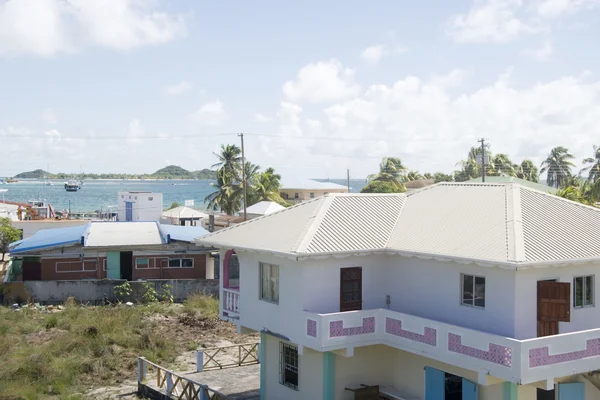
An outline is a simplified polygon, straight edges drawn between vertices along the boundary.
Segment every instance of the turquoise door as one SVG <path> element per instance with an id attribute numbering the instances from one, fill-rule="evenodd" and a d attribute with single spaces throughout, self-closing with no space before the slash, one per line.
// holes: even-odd
<path id="1" fill-rule="evenodd" d="M 120 252 L 107 252 L 107 279 L 121 279 L 120 266 Z"/>
<path id="2" fill-rule="evenodd" d="M 477 384 L 474 383 L 463 378 L 462 383 L 462 400 L 478 400 L 478 389 Z"/>
<path id="3" fill-rule="evenodd" d="M 565 383 L 563 384 L 559 384 L 558 387 L 559 396 L 558 397 L 559 400 L 585 400 L 585 396 L 584 383 Z"/>
<path id="4" fill-rule="evenodd" d="M 445 400 L 445 372 L 429 367 L 425 367 L 425 400 Z"/>

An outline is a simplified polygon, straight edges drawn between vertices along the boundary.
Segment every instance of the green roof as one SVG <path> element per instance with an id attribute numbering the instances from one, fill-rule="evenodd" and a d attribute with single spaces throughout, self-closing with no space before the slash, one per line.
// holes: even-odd
<path id="1" fill-rule="evenodd" d="M 530 188 L 546 193 L 556 194 L 557 189 L 543 184 L 537 183 L 514 177 L 506 176 L 485 176 L 485 183 L 517 183 Z M 474 178 L 465 182 L 472 183 L 481 183 L 481 178 Z"/>

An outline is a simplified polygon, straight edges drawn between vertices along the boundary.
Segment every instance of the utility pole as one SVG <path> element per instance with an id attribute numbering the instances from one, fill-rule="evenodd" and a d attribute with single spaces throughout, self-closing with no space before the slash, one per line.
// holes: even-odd
<path id="1" fill-rule="evenodd" d="M 243 193 L 244 215 L 243 213 L 244 221 L 248 220 L 247 219 L 247 186 L 245 170 L 245 162 L 244 139 L 244 135 L 243 133 L 239 133 L 238 135 L 241 139 L 242 161 L 242 175 Z"/>
<path id="2" fill-rule="evenodd" d="M 485 182 L 485 140 L 486 139 L 482 138 L 477 142 L 480 142 L 481 144 L 481 166 L 482 182 Z"/>
<path id="3" fill-rule="evenodd" d="M 347 183 L 348 193 L 350 193 L 350 173 L 348 168 L 347 170 Z"/>

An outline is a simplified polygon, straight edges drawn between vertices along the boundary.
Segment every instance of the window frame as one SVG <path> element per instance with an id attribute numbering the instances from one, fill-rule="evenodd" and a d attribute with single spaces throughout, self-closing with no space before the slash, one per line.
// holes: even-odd
<path id="1" fill-rule="evenodd" d="M 260 262 L 259 265 L 259 299 L 266 302 L 274 304 L 279 304 L 279 300 L 280 272 L 280 266 L 275 264 Z M 275 301 L 274 297 L 269 297 L 263 296 L 264 290 L 264 286 L 265 278 L 263 277 L 264 273 L 264 267 L 269 266 L 269 276 L 273 275 L 272 274 L 272 269 L 274 266 L 277 270 L 276 279 L 277 277 L 276 284 L 276 295 L 277 299 Z M 275 291 L 272 292 L 275 293 Z"/>
<path id="2" fill-rule="evenodd" d="M 146 257 L 136 257 L 135 262 L 135 269 L 149 269 L 150 267 L 150 258 Z M 145 263 L 141 263 L 139 262 L 143 260 L 147 261 Z M 144 265 L 146 266 L 141 266 Z"/>
<path id="3" fill-rule="evenodd" d="M 461 273 L 460 278 L 460 303 L 462 306 L 471 307 L 477 309 L 484 310 L 486 306 L 486 297 L 485 293 L 486 291 L 486 277 L 484 276 L 471 274 Z M 475 304 L 476 296 L 475 298 L 476 278 L 483 279 L 484 290 L 483 291 L 483 306 L 477 305 Z M 471 277 L 473 281 L 471 291 L 472 294 L 471 303 L 465 302 L 465 277 Z"/>
<path id="4" fill-rule="evenodd" d="M 315 192 L 310 192 L 309 195 L 310 199 L 314 199 L 315 197 Z"/>
<path id="5" fill-rule="evenodd" d="M 287 342 L 280 341 L 279 352 L 279 383 L 284 386 L 296 391 L 299 391 L 299 358 L 298 347 Z M 296 374 L 296 383 L 287 380 L 286 373 L 288 370 Z M 291 363 L 288 362 L 288 354 L 291 358 Z M 289 350 L 289 353 L 286 351 Z"/>
<path id="6" fill-rule="evenodd" d="M 170 268 L 194 268 L 194 259 L 189 257 L 184 257 L 180 258 L 169 258 L 168 261 L 167 267 Z M 192 265 L 190 266 L 183 266 L 183 260 L 190 260 L 192 261 Z M 179 261 L 179 265 L 177 266 L 171 266 L 171 261 Z"/>
<path id="7" fill-rule="evenodd" d="M 573 279 L 572 289 L 573 291 L 573 309 L 582 309 L 595 307 L 595 275 L 591 274 L 592 275 L 588 275 L 574 276 Z M 591 282 L 591 287 L 589 303 L 585 304 L 585 296 L 587 285 L 586 278 L 590 278 Z M 582 284 L 581 293 L 581 305 L 577 305 L 577 279 L 581 279 Z"/>

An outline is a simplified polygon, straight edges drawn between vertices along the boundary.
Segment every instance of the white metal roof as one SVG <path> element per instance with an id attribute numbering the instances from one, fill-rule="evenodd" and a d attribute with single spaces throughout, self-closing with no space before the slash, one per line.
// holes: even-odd
<path id="1" fill-rule="evenodd" d="M 142 245 L 159 245 L 164 243 L 156 222 L 98 222 L 91 223 L 86 235 L 85 246 L 90 247 L 121 246 Z"/>
<path id="2" fill-rule="evenodd" d="M 161 217 L 170 218 L 208 218 L 208 214 L 191 208 L 186 206 L 180 206 L 163 212 Z"/>
<path id="3" fill-rule="evenodd" d="M 261 201 L 247 208 L 246 212 L 248 214 L 265 215 L 280 211 L 286 208 L 277 203 L 272 201 Z"/>
<path id="4" fill-rule="evenodd" d="M 406 194 L 333 194 L 304 202 L 277 213 L 258 218 L 197 239 L 198 243 L 225 248 L 239 248 L 299 256 L 330 255 L 379 251 L 435 257 L 443 257 L 504 264 L 555 263 L 600 259 L 600 210 L 514 183 L 441 183 Z"/>
<path id="5" fill-rule="evenodd" d="M 341 185 L 331 182 L 322 182 L 310 179 L 297 178 L 291 177 L 286 177 L 281 180 L 281 189 L 289 190 L 293 189 L 306 190 L 347 190 L 347 186 Z"/>

